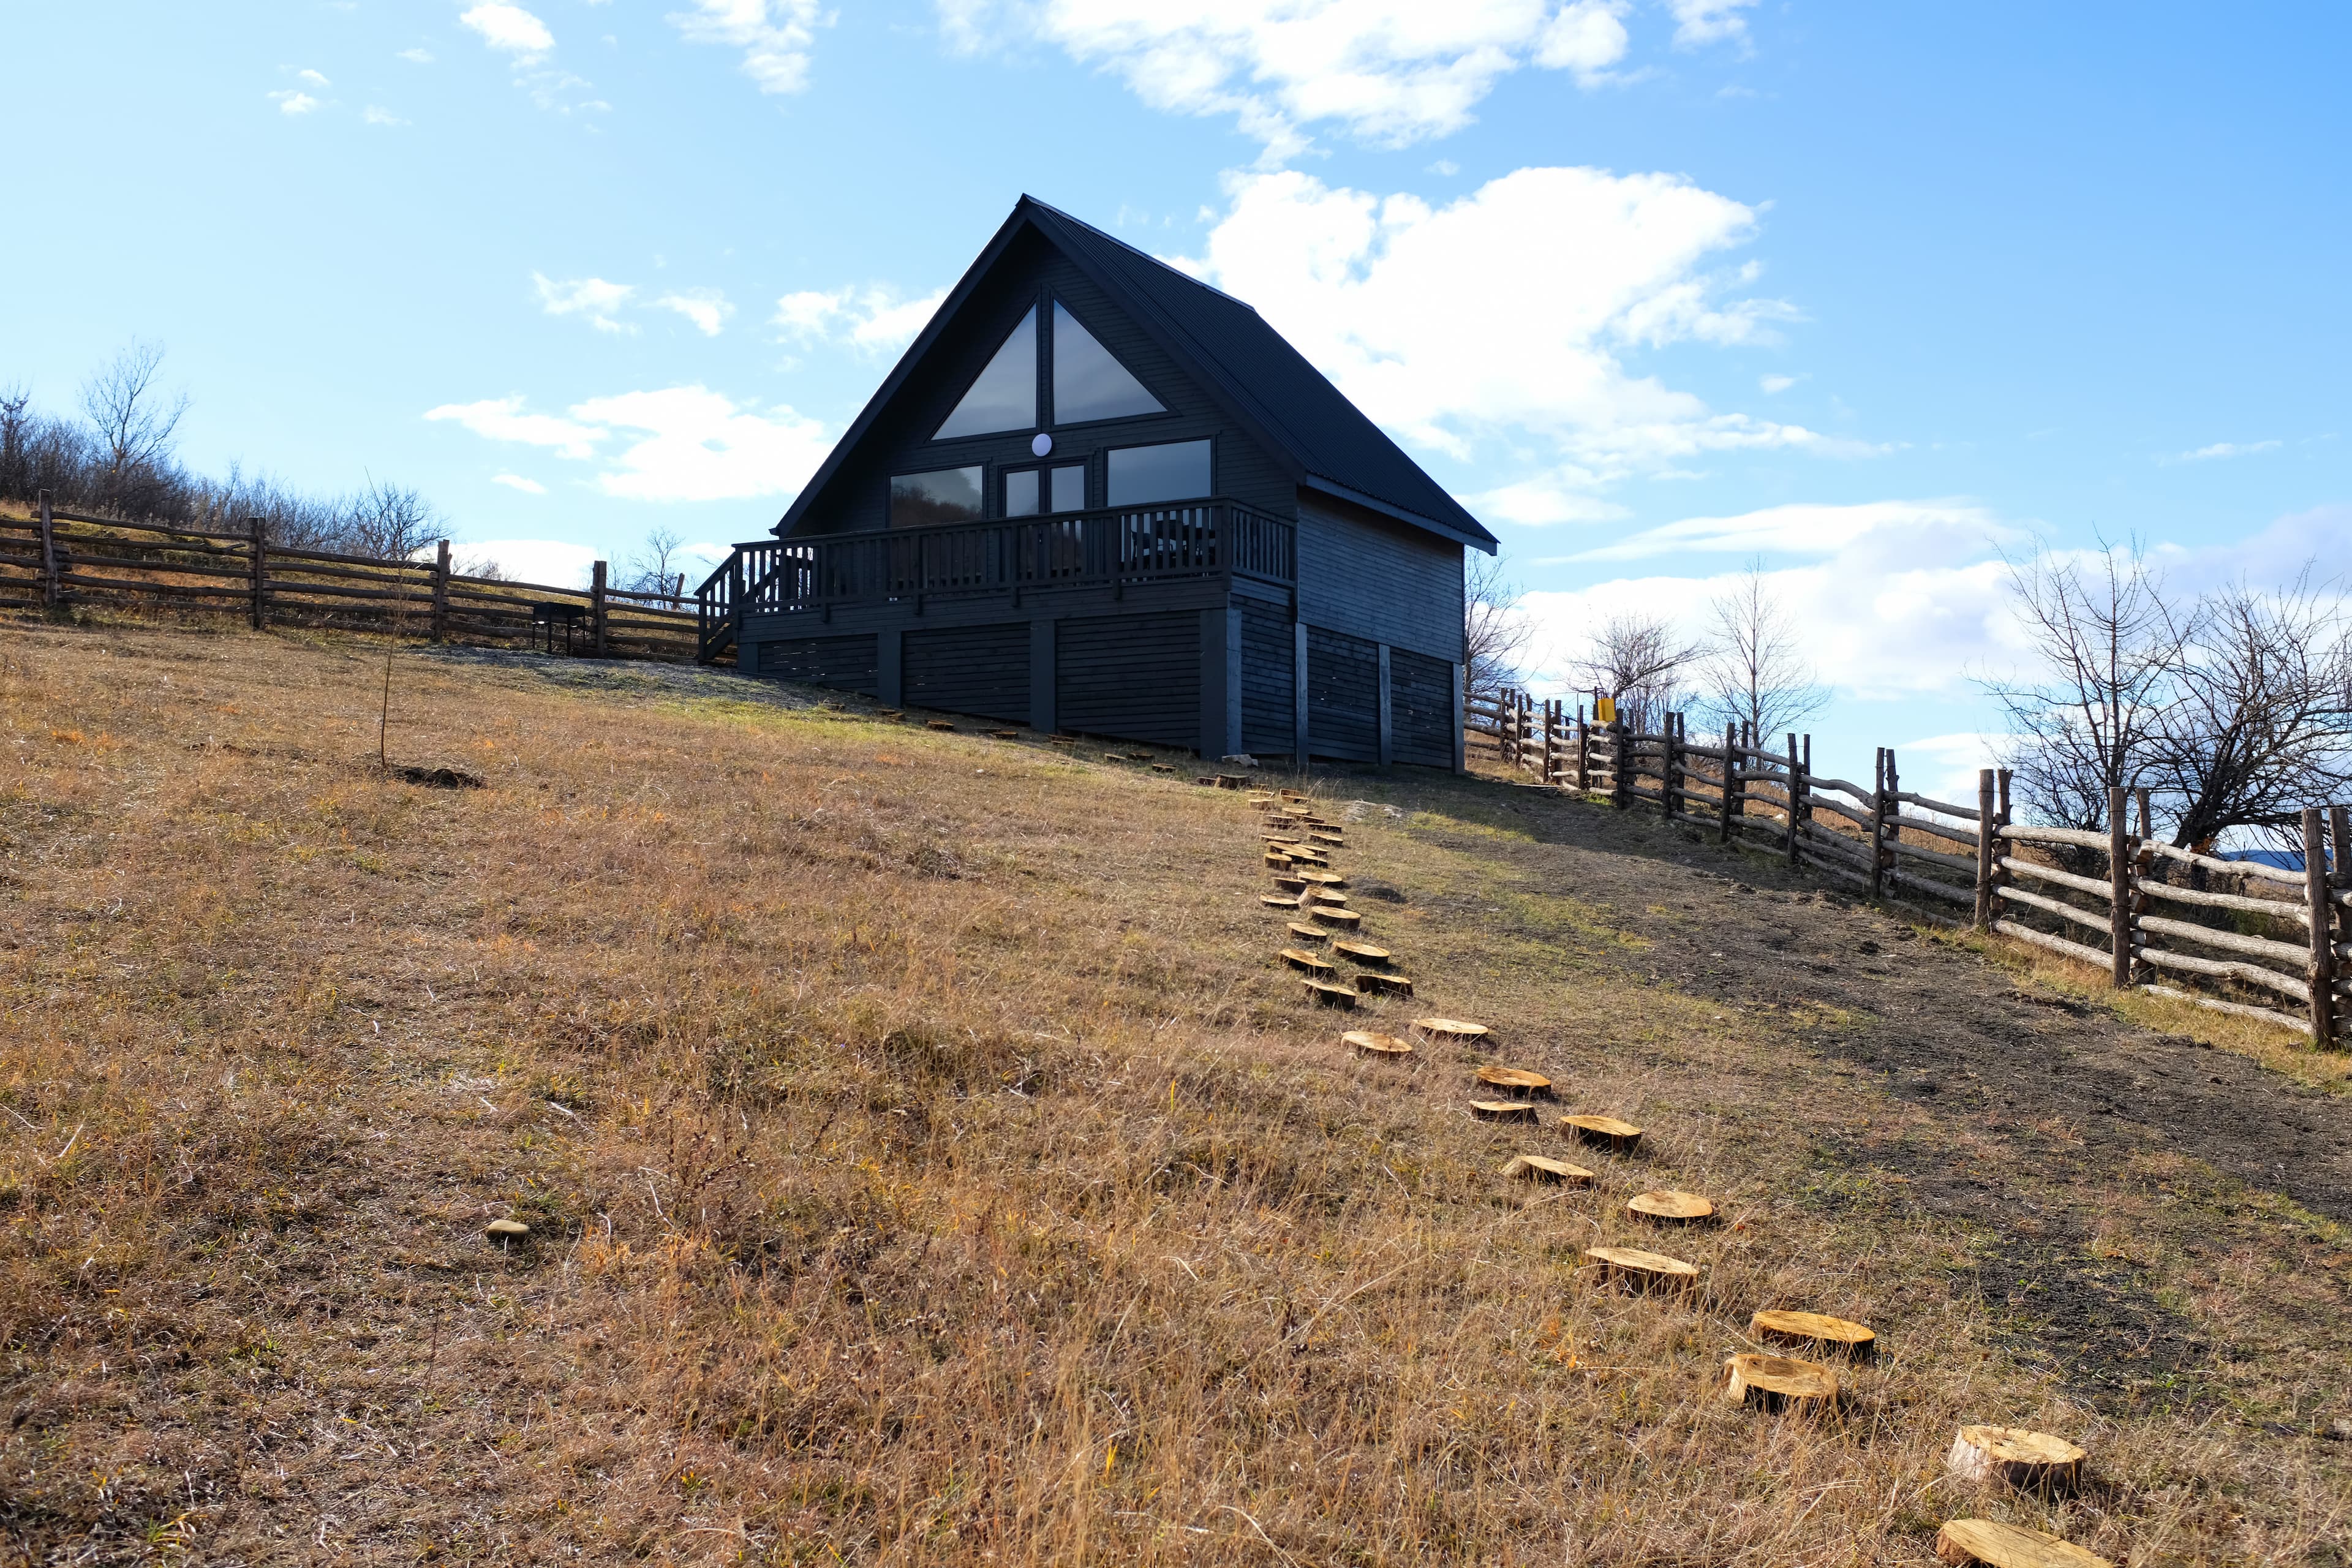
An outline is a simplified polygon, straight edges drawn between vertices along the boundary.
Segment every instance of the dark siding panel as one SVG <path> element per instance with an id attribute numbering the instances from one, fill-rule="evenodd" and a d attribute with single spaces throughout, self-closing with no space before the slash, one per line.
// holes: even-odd
<path id="1" fill-rule="evenodd" d="M 877 638 L 872 634 L 770 641 L 759 645 L 757 672 L 770 678 L 814 684 L 873 695 L 877 691 Z"/>
<path id="2" fill-rule="evenodd" d="M 1297 591 L 1300 620 L 1333 627 L 1451 663 L 1460 658 L 1463 614 L 1463 547 L 1365 510 L 1312 498 L 1302 499 L 1297 529 Z"/>
<path id="3" fill-rule="evenodd" d="M 1311 626 L 1307 630 L 1308 720 L 1309 748 L 1314 755 L 1372 763 L 1378 759 L 1378 644 Z"/>
<path id="4" fill-rule="evenodd" d="M 903 641 L 903 694 L 906 703 L 1025 724 L 1029 710 L 1030 636 L 1028 623 L 909 630 Z"/>
<path id="5" fill-rule="evenodd" d="M 1401 763 L 1451 768 L 1454 760 L 1453 708 L 1454 665 L 1400 650 L 1391 650 L 1391 691 L 1393 760 Z"/>
<path id="6" fill-rule="evenodd" d="M 1243 678 L 1243 745 L 1245 752 L 1288 756 L 1295 745 L 1295 639 L 1290 618 L 1246 603 L 1242 608 Z"/>
<path id="7" fill-rule="evenodd" d="M 1057 624 L 1055 720 L 1063 731 L 1104 735 L 1189 748 L 1198 745 L 1201 730 L 1201 615 L 1196 612 L 1062 620 Z"/>

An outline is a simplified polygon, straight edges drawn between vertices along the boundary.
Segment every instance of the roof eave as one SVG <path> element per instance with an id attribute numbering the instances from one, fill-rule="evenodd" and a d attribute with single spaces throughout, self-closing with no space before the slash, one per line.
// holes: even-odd
<path id="1" fill-rule="evenodd" d="M 1471 530 L 1395 505 L 1319 475 L 1306 474 L 1297 480 L 1299 486 L 1365 508 L 1492 555 L 1496 552 L 1499 542 L 1474 521 Z"/>

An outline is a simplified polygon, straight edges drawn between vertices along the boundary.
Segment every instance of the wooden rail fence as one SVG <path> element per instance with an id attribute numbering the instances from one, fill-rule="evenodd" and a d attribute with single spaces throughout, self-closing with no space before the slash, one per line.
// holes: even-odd
<path id="1" fill-rule="evenodd" d="M 548 636 L 595 657 L 688 661 L 698 655 L 697 614 L 674 595 L 632 593 L 609 586 L 606 563 L 597 561 L 587 590 L 473 577 L 455 573 L 446 540 L 432 561 L 393 561 L 271 544 L 257 519 L 240 534 L 59 511 L 43 497 L 28 516 L 0 513 L 0 609 L 51 611 L 102 603 L 171 612 L 236 616 L 254 626 L 328 626 L 421 636 L 431 640 L 521 646 Z"/>
<path id="2" fill-rule="evenodd" d="M 2344 805 L 2304 810 L 2302 870 L 2195 853 L 2157 841 L 2149 831 L 2147 791 L 2111 790 L 2106 831 L 2034 826 L 2011 820 L 2007 770 L 1980 770 L 1975 805 L 1942 801 L 1901 788 L 1895 751 L 1879 747 L 1870 786 L 1814 773 L 1810 736 L 1788 735 L 1781 750 L 1766 749 L 1735 729 L 1695 742 L 1676 714 L 1655 734 L 1586 721 L 1583 711 L 1511 690 L 1466 702 L 1469 744 L 1549 787 L 1607 798 L 1618 810 L 1654 807 L 1663 817 L 1816 870 L 1941 923 L 1971 925 L 2104 970 L 2116 988 L 2132 987 L 2304 1031 L 2326 1047 L 2339 1043 L 2338 1016 L 2352 1007 L 2352 814 Z"/>

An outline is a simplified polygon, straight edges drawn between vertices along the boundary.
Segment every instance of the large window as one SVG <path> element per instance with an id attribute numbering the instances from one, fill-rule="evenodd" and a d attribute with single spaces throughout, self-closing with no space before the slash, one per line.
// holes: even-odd
<path id="1" fill-rule="evenodd" d="M 1118 507 L 1160 501 L 1205 498 L 1213 493 L 1212 442 L 1203 440 L 1112 449 L 1108 456 L 1108 505 Z"/>
<path id="2" fill-rule="evenodd" d="M 977 466 L 892 476 L 890 481 L 889 524 L 894 527 L 978 521 L 982 517 L 983 468 Z"/>
<path id="3" fill-rule="evenodd" d="M 1045 469 L 1029 469 L 1008 472 L 1003 477 L 1005 517 L 1034 516 L 1042 512 L 1061 513 L 1083 510 L 1086 507 L 1086 468 L 1084 465 L 1066 465 Z"/>
<path id="4" fill-rule="evenodd" d="M 1037 311 L 1034 306 L 1021 320 L 934 436 L 934 440 L 1036 427 L 1037 422 Z"/>
<path id="5" fill-rule="evenodd" d="M 1054 418 L 1056 425 L 1161 413 L 1165 407 L 1057 300 L 1053 309 L 1052 359 Z"/>

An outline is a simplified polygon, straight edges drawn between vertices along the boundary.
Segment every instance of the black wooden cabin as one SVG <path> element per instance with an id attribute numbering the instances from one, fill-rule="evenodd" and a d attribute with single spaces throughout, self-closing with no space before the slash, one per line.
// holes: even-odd
<path id="1" fill-rule="evenodd" d="M 699 591 L 706 659 L 734 645 L 741 669 L 1009 723 L 1228 753 L 1460 767 L 1465 547 L 1493 552 L 1495 538 L 1248 306 L 1025 195 L 774 528 L 776 538 L 740 546 Z"/>

